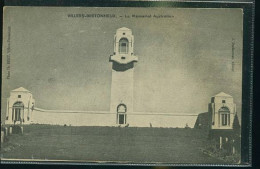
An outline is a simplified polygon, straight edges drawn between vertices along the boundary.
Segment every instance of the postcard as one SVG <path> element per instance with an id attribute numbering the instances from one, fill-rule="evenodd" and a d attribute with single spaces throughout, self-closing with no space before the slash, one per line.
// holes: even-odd
<path id="1" fill-rule="evenodd" d="M 149 8 L 139 7 L 61 7 L 5 6 L 4 11 L 2 69 L 1 116 L 1 161 L 10 162 L 14 161 L 102 163 L 129 164 L 166 164 L 237 165 L 241 164 L 241 123 L 243 123 L 242 111 L 243 37 L 243 8 L 171 8 L 153 7 Z"/>

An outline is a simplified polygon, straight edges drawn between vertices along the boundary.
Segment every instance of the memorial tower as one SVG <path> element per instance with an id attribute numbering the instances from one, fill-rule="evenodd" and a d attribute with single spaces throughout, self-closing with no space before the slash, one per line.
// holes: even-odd
<path id="1" fill-rule="evenodd" d="M 133 112 L 133 89 L 134 77 L 133 79 L 134 73 L 134 62 L 138 62 L 138 57 L 134 55 L 133 51 L 134 41 L 134 37 L 131 30 L 125 27 L 117 29 L 116 33 L 114 36 L 114 54 L 110 56 L 110 62 L 112 62 L 112 73 L 111 96 L 110 113 L 116 113 L 116 124 L 127 124 L 127 114 Z"/>

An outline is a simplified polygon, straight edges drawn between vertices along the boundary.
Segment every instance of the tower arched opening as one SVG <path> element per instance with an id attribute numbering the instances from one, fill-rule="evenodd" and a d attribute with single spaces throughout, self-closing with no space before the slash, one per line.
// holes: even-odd
<path id="1" fill-rule="evenodd" d="M 218 112 L 219 112 L 219 117 L 220 125 L 223 126 L 229 126 L 230 124 L 230 110 L 226 107 L 221 107 Z"/>
<path id="2" fill-rule="evenodd" d="M 18 121 L 20 121 L 20 123 L 24 122 L 24 117 L 23 119 L 24 115 L 24 105 L 20 100 L 19 102 L 15 102 L 12 107 L 12 120 L 14 123 Z"/>
<path id="3" fill-rule="evenodd" d="M 122 54 L 127 54 L 129 50 L 129 42 L 127 38 L 121 38 L 119 41 L 119 53 Z"/>

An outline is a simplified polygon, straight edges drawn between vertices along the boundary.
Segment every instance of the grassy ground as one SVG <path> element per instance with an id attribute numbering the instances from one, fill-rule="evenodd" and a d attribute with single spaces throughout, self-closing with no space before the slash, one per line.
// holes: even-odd
<path id="1" fill-rule="evenodd" d="M 24 135 L 13 135 L 8 138 L 8 141 L 1 146 L 1 158 L 36 159 L 68 160 L 101 161 L 147 163 L 153 162 L 172 163 L 223 163 L 223 162 L 204 154 L 200 149 L 203 148 L 207 141 L 207 132 L 199 129 L 185 129 L 163 128 L 129 128 L 107 127 L 82 127 L 35 125 L 28 126 L 24 126 Z"/>

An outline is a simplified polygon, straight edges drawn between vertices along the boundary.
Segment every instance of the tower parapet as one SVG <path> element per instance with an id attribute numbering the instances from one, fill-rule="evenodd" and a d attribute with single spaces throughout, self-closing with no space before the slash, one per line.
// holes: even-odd
<path id="1" fill-rule="evenodd" d="M 119 70 L 123 71 L 133 67 L 133 62 L 137 62 L 138 61 L 138 57 L 134 55 L 134 37 L 131 30 L 125 27 L 122 27 L 117 30 L 115 35 L 114 36 L 114 54 L 110 56 L 110 62 L 113 62 L 113 69 Z"/>

